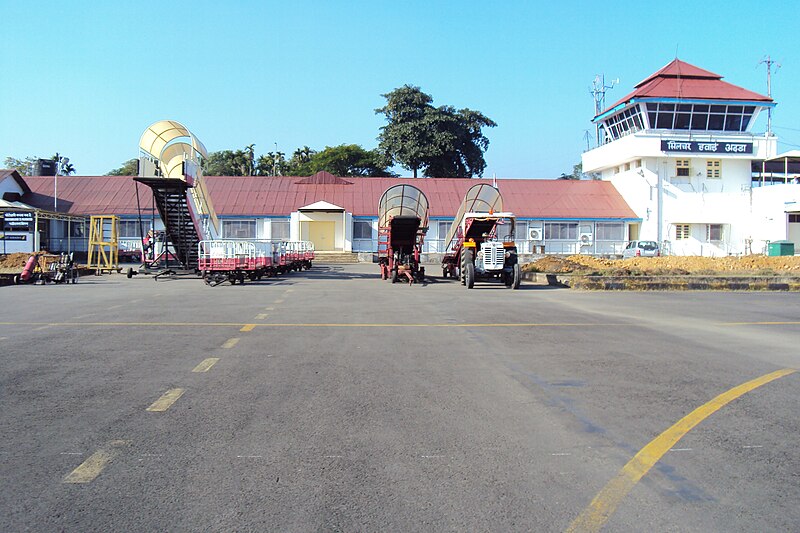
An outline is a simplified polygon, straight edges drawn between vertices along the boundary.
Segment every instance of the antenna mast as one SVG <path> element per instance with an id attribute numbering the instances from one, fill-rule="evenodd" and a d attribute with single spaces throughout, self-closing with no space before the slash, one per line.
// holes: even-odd
<path id="1" fill-rule="evenodd" d="M 595 75 L 590 93 L 592 94 L 595 104 L 595 116 L 598 116 L 602 112 L 605 107 L 605 95 L 608 89 L 612 89 L 615 85 L 619 83 L 619 79 L 612 80 L 609 85 L 606 84 L 604 74 Z M 600 147 L 601 141 L 601 127 L 600 123 L 596 123 L 596 145 Z"/>
<path id="2" fill-rule="evenodd" d="M 766 64 L 767 72 L 767 88 L 768 96 L 771 100 L 772 97 L 771 92 L 771 78 L 772 68 L 775 64 L 775 73 L 782 65 L 771 59 L 771 56 L 767 55 L 766 58 L 761 60 L 758 64 Z M 767 131 L 766 135 L 769 137 L 773 135 L 772 132 L 772 128 L 771 124 L 772 120 L 771 116 L 772 114 L 772 106 L 767 109 L 768 116 L 767 121 Z"/>

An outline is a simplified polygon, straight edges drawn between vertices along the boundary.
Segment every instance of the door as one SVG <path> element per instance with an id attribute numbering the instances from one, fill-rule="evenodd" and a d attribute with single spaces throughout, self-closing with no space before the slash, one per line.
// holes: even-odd
<path id="1" fill-rule="evenodd" d="M 787 240 L 793 242 L 795 246 L 795 251 L 796 253 L 800 252 L 800 213 L 788 213 L 788 229 Z"/>
<path id="2" fill-rule="evenodd" d="M 331 251 L 335 250 L 335 222 L 312 222 L 314 221 L 308 223 L 309 240 L 313 242 L 316 250 L 319 251 Z"/>

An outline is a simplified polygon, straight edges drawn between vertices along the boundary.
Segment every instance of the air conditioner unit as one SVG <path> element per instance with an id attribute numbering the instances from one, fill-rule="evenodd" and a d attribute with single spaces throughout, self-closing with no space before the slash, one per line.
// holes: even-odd
<path id="1" fill-rule="evenodd" d="M 583 246 L 589 246 L 592 244 L 593 238 L 593 234 L 591 233 L 581 233 L 580 236 L 580 245 Z"/>
<path id="2" fill-rule="evenodd" d="M 532 241 L 541 241 L 543 238 L 543 233 L 541 228 L 530 228 L 529 231 L 529 239 Z"/>

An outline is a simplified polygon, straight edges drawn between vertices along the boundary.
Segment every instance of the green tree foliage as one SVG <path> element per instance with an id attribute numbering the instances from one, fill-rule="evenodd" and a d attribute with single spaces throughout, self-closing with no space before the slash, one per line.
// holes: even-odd
<path id="1" fill-rule="evenodd" d="M 4 163 L 6 169 L 16 169 L 21 175 L 26 176 L 32 175 L 35 171 L 35 165 L 40 158 L 37 156 L 29 156 L 22 160 L 12 157 L 6 157 Z M 58 171 L 59 175 L 70 175 L 76 172 L 74 165 L 68 161 L 67 157 L 58 165 Z M 62 156 L 58 152 L 50 158 L 51 161 L 58 162 Z"/>
<path id="2" fill-rule="evenodd" d="M 204 175 L 221 176 L 239 176 L 252 175 L 254 172 L 254 145 L 250 145 L 242 150 L 226 150 L 210 153 L 208 158 L 202 162 Z"/>
<path id="3" fill-rule="evenodd" d="M 294 151 L 291 158 L 287 160 L 284 152 L 277 151 L 258 156 L 255 155 L 254 145 L 250 145 L 243 150 L 226 150 L 211 153 L 204 163 L 204 175 L 237 176 L 252 174 L 262 176 L 276 176 L 283 175 L 308 176 L 320 171 L 326 171 L 338 176 L 392 176 L 378 150 L 367 150 L 356 144 L 344 144 L 333 147 L 327 147 L 320 152 L 305 146 Z"/>
<path id="4" fill-rule="evenodd" d="M 290 162 L 287 162 L 285 158 L 285 153 L 278 151 L 274 151 L 261 156 L 257 159 L 256 170 L 256 175 L 267 176 L 278 176 L 286 174 L 291 174 L 291 167 Z"/>
<path id="5" fill-rule="evenodd" d="M 456 110 L 453 106 L 433 107 L 433 98 L 418 87 L 406 85 L 382 96 L 388 101 L 385 106 L 375 110 L 377 114 L 384 114 L 388 123 L 380 129 L 378 150 L 387 166 L 396 163 L 411 170 L 416 178 L 420 169 L 426 176 L 449 177 L 463 177 L 482 176 L 486 166 L 483 156 L 490 142 L 482 132 L 483 128 L 495 127 L 496 123 L 478 111 L 467 109 Z"/>
<path id="6" fill-rule="evenodd" d="M 106 175 L 111 176 L 134 176 L 138 175 L 138 159 L 130 159 L 124 163 L 118 168 L 112 170 L 106 173 Z"/>
<path id="7" fill-rule="evenodd" d="M 571 174 L 562 173 L 558 179 L 571 180 L 587 180 L 585 179 L 599 180 L 601 175 L 594 173 L 584 173 L 582 169 L 582 162 L 574 165 L 573 169 Z"/>
<path id="8" fill-rule="evenodd" d="M 4 163 L 4 169 L 16 169 L 20 175 L 25 176 L 31 175 L 35 164 L 38 158 L 29 156 L 22 160 L 10 156 L 5 158 Z"/>
<path id="9" fill-rule="evenodd" d="M 393 176 L 384 163 L 382 158 L 377 150 L 368 151 L 356 144 L 343 144 L 335 147 L 326 147 L 323 151 L 313 153 L 305 162 L 298 164 L 292 168 L 292 174 L 302 176 L 311 175 L 320 171 L 326 171 L 337 176 Z"/>

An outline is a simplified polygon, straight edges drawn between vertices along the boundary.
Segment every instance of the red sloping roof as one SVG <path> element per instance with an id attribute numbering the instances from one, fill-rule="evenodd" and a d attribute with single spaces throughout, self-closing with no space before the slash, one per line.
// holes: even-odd
<path id="1" fill-rule="evenodd" d="M 684 100 L 733 100 L 763 102 L 773 102 L 771 98 L 729 83 L 722 80 L 722 76 L 702 69 L 682 61 L 676 59 L 635 86 L 635 90 L 607 108 L 604 112 L 630 101 L 634 98 L 676 98 Z"/>
<path id="2" fill-rule="evenodd" d="M 475 179 L 429 178 L 349 178 L 347 183 L 298 183 L 303 179 L 296 177 L 276 177 L 246 176 L 242 177 L 207 177 L 208 187 L 214 206 L 219 216 L 287 216 L 292 212 L 319 201 L 323 201 L 339 206 L 356 216 L 376 217 L 379 198 L 388 187 L 403 183 L 414 185 L 426 195 L 430 204 L 429 217 L 454 217 L 467 190 L 480 181 Z M 633 219 L 638 218 L 610 182 L 599 181 L 547 180 L 497 180 L 504 202 L 504 209 L 524 218 L 587 218 Z M 135 183 L 131 177 L 109 176 L 62 176 L 58 178 L 59 210 L 77 215 L 106 214 L 137 215 Z M 25 203 L 48 210 L 53 206 L 53 177 L 24 177 L 33 192 L 22 197 Z M 149 208 L 152 200 L 149 187 L 139 185 L 139 195 L 142 208 Z"/>
<path id="3" fill-rule="evenodd" d="M 130 176 L 58 176 L 58 211 L 76 215 L 137 215 L 136 183 Z M 52 211 L 54 203 L 53 199 L 55 184 L 54 176 L 25 176 L 24 180 L 33 192 L 23 195 L 23 202 L 38 208 Z M 139 184 L 139 197 L 142 208 L 148 211 L 153 202 L 150 187 Z"/>

